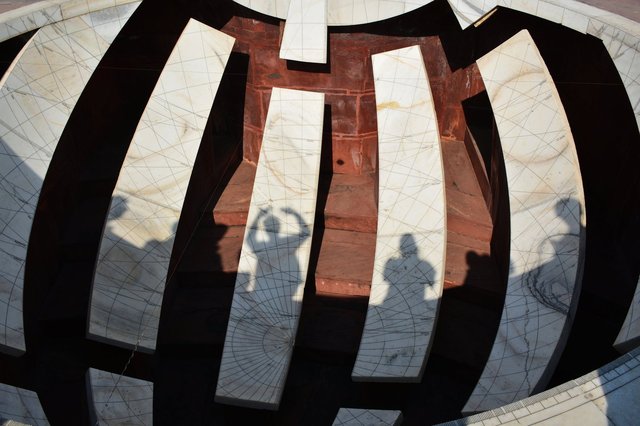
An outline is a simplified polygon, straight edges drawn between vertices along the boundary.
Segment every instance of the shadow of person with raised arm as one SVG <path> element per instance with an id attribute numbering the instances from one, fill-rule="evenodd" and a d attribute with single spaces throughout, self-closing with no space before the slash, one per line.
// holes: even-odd
<path id="1" fill-rule="evenodd" d="M 354 374 L 376 377 L 392 376 L 399 377 L 404 376 L 406 381 L 419 381 L 423 373 L 426 357 L 422 357 L 428 350 L 435 321 L 439 295 L 436 291 L 435 280 L 436 272 L 430 263 L 420 258 L 418 246 L 413 235 L 404 233 L 399 240 L 399 249 L 388 247 L 389 257 L 385 263 L 382 277 L 387 285 L 372 287 L 366 323 Z M 374 274 L 374 281 L 381 278 L 377 270 Z M 398 258 L 392 256 L 399 252 Z"/>
<path id="2" fill-rule="evenodd" d="M 296 254 L 297 250 L 310 235 L 309 228 L 299 213 L 290 208 L 282 208 L 281 212 L 292 216 L 296 219 L 299 229 L 298 233 L 288 233 L 289 224 L 285 232 L 281 234 L 281 221 L 274 215 L 270 208 L 260 210 L 247 233 L 247 242 L 257 261 L 256 275 L 246 291 L 260 290 L 258 280 L 272 279 L 282 283 L 288 282 L 290 286 L 297 286 L 303 282 L 303 278 L 300 273 L 301 269 Z M 262 222 L 264 241 L 258 237 L 259 223 Z"/>
<path id="3" fill-rule="evenodd" d="M 301 265 L 297 253 L 303 244 L 311 235 L 310 229 L 300 214 L 291 208 L 281 208 L 277 215 L 271 207 L 261 208 L 246 231 L 245 243 L 240 259 L 236 284 L 216 393 L 216 401 L 234 405 L 245 398 L 245 392 L 252 395 L 246 402 L 252 406 L 277 406 L 283 390 L 294 343 L 304 290 L 307 265 Z"/>

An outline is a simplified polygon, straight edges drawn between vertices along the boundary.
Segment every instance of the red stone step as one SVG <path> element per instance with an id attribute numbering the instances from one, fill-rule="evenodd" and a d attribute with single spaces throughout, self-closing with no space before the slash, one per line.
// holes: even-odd
<path id="1" fill-rule="evenodd" d="M 374 260 L 376 235 L 372 233 L 357 232 L 332 229 L 325 229 L 315 274 L 316 284 L 316 293 L 320 294 L 352 296 L 369 296 Z"/>
<path id="2" fill-rule="evenodd" d="M 453 232 L 487 242 L 491 240 L 493 228 L 492 221 L 465 145 L 463 141 L 446 140 L 442 143 L 447 203 L 447 228 L 449 232 Z"/>
<path id="3" fill-rule="evenodd" d="M 242 225 L 246 225 L 247 218 L 256 172 L 256 165 L 246 161 L 242 161 L 223 192 L 213 211 L 214 222 L 218 225 L 235 226 Z"/>
<path id="4" fill-rule="evenodd" d="M 325 228 L 340 230 L 370 233 L 375 233 L 377 225 L 376 181 L 377 177 L 373 174 L 358 175 L 334 174 L 332 179 L 324 213 L 325 217 Z"/>

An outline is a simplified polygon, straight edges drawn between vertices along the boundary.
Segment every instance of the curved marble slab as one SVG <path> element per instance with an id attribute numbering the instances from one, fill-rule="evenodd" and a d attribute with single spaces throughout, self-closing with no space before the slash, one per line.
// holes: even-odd
<path id="1" fill-rule="evenodd" d="M 378 221 L 374 267 L 368 310 L 363 334 L 352 375 L 354 381 L 420 381 L 431 343 L 443 288 L 446 233 L 446 218 L 443 165 L 437 121 L 431 92 L 419 45 L 372 55 L 379 138 L 379 188 Z"/>
<path id="2" fill-rule="evenodd" d="M 369 426 L 373 425 L 380 426 L 395 426 L 401 424 L 402 420 L 402 415 L 401 411 L 393 410 L 376 410 L 368 409 L 346 408 L 340 408 L 340 409 L 333 423 L 333 426 Z"/>
<path id="3" fill-rule="evenodd" d="M 614 343 L 615 347 L 623 350 L 635 345 L 640 344 L 640 279 L 636 286 L 636 290 L 631 304 L 622 327 Z"/>
<path id="4" fill-rule="evenodd" d="M 527 425 L 561 425 L 574 426 L 597 425 L 635 425 L 640 417 L 640 406 L 637 402 L 640 394 L 640 348 L 637 348 L 612 362 L 585 375 L 533 396 L 499 408 L 468 417 L 440 424 L 437 426 L 471 426 L 504 425 L 514 426 Z"/>
<path id="5" fill-rule="evenodd" d="M 46 417 L 37 395 L 35 392 L 3 384 L 0 384 L 0 424 L 5 424 L 5 421 L 12 422 L 18 422 L 35 426 L 41 426 L 50 425 Z"/>
<path id="6" fill-rule="evenodd" d="M 0 42 L 21 34 L 64 20 L 130 3 L 140 3 L 140 0 L 45 0 L 8 11 L 4 13 L 0 14 Z"/>
<path id="7" fill-rule="evenodd" d="M 151 95 L 134 135 L 113 193 L 109 212 L 101 243 L 94 280 L 89 321 L 89 335 L 100 340 L 106 340 L 122 346 L 154 350 L 164 287 L 176 229 L 192 169 L 208 117 L 220 82 L 234 43 L 234 39 L 191 18 L 171 54 Z"/>
<path id="8" fill-rule="evenodd" d="M 404 14 L 423 6 L 434 0 L 325 0 L 327 4 L 328 15 L 327 16 L 327 24 L 330 26 L 343 26 L 363 24 L 382 20 Z M 233 1 L 253 10 L 264 14 L 286 20 L 290 3 L 290 0 L 235 0 Z"/>
<path id="9" fill-rule="evenodd" d="M 292 353 L 300 314 L 309 259 L 316 206 L 324 110 L 324 93 L 273 88 L 271 96 L 244 237 L 216 392 L 216 401 L 230 404 L 277 410 L 282 395 Z"/>
<path id="10" fill-rule="evenodd" d="M 282 38 L 280 53 L 280 58 L 291 60 L 315 63 L 326 63 L 327 57 L 327 0 L 291 0 L 288 10 L 286 22 Z"/>
<path id="11" fill-rule="evenodd" d="M 135 425 L 146 426 L 153 426 L 153 383 L 142 380 L 119 375 L 91 368 L 88 373 L 89 389 L 95 410 L 96 420 L 95 424 L 112 426 L 116 425 L 131 426 Z"/>
<path id="12" fill-rule="evenodd" d="M 22 315 L 24 267 L 31 227 L 42 184 L 59 139 L 79 97 L 100 60 L 125 23 L 140 3 L 136 2 L 74 18 L 41 28 L 22 50 L 3 79 L 4 84 L 0 91 L 0 349 L 8 351 L 24 351 L 25 347 Z"/>
<path id="13" fill-rule="evenodd" d="M 640 129 L 640 24 L 615 14 L 572 0 L 448 0 L 463 29 L 497 6 L 502 6 L 523 12 L 564 25 L 577 31 L 595 36 L 602 40 L 616 67 L 621 77 L 635 115 L 638 126 Z"/>
<path id="14" fill-rule="evenodd" d="M 584 198 L 578 162 L 572 135 L 557 91 L 535 44 L 527 31 L 523 30 L 477 62 L 487 90 L 495 117 L 504 155 L 511 214 L 510 268 L 505 302 L 498 332 L 488 361 L 480 379 L 465 407 L 464 412 L 485 411 L 526 397 L 545 385 L 564 347 L 566 335 L 579 294 L 584 248 L 585 221 Z"/>

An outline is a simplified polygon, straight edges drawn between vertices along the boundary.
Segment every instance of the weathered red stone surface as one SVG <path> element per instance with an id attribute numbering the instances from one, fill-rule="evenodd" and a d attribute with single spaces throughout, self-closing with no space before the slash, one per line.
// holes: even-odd
<path id="1" fill-rule="evenodd" d="M 434 97 L 441 135 L 445 138 L 463 140 L 466 127 L 460 101 L 483 89 L 482 81 L 476 67 L 472 66 L 452 72 L 449 67 L 439 37 L 400 37 L 358 33 L 331 33 L 329 37 L 329 60 L 327 65 L 313 65 L 288 62 L 279 58 L 279 44 L 283 25 L 260 22 L 247 18 L 233 17 L 222 30 L 237 38 L 235 50 L 250 55 L 245 99 L 244 158 L 252 162 L 257 162 L 271 89 L 277 87 L 324 92 L 331 112 L 332 163 L 334 173 L 357 175 L 376 171 L 377 143 L 377 125 L 371 55 L 417 44 L 421 47 Z"/>
<path id="2" fill-rule="evenodd" d="M 332 179 L 324 214 L 326 228 L 371 233 L 375 233 L 377 226 L 377 203 L 375 197 L 376 176 L 369 174 L 358 176 L 335 174 Z"/>
<path id="3" fill-rule="evenodd" d="M 445 282 L 447 288 L 463 285 L 467 272 L 467 253 L 472 251 L 480 256 L 489 256 L 492 226 L 487 207 L 465 145 L 466 123 L 461 104 L 463 100 L 485 89 L 475 64 L 452 73 L 438 37 L 398 37 L 359 33 L 331 33 L 328 65 L 312 65 L 292 63 L 279 58 L 279 44 L 283 26 L 235 16 L 223 30 L 237 38 L 236 49 L 250 56 L 245 99 L 243 154 L 245 159 L 232 179 L 214 210 L 214 220 L 218 225 L 245 225 L 255 171 L 253 164 L 257 163 L 272 87 L 280 87 L 323 92 L 330 109 L 331 155 L 333 175 L 324 211 L 324 232 L 316 272 L 316 290 L 320 293 L 368 296 L 375 250 L 375 235 L 377 224 L 377 119 L 371 55 L 417 44 L 421 48 L 432 91 L 442 141 L 447 201 L 447 218 L 449 234 Z M 491 277 L 475 279 L 479 286 L 490 287 Z"/>
<path id="4" fill-rule="evenodd" d="M 315 275 L 316 279 L 316 293 L 321 294 L 328 294 L 350 296 L 369 296 L 375 250 L 375 233 L 356 232 L 332 229 L 325 230 Z"/>
<path id="5" fill-rule="evenodd" d="M 256 171 L 256 165 L 243 160 L 240 164 L 223 192 L 213 211 L 214 222 L 219 225 L 231 226 L 246 225 L 247 218 Z"/>

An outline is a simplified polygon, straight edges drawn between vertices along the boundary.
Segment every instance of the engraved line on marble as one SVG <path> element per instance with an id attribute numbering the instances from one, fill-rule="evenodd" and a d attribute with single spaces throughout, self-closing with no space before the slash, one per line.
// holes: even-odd
<path id="1" fill-rule="evenodd" d="M 530 395 L 548 372 L 555 352 L 563 347 L 562 335 L 571 320 L 571 313 L 580 284 L 584 212 L 581 180 L 572 136 L 555 88 L 533 41 L 526 31 L 522 31 L 477 62 L 489 94 L 502 144 L 507 175 L 511 216 L 511 258 L 507 292 L 499 330 L 484 371 L 464 411 L 486 410 Z"/>
<path id="2" fill-rule="evenodd" d="M 89 334 L 95 338 L 112 340 L 121 345 L 150 350 L 154 349 L 162 297 L 177 225 L 200 141 L 227 61 L 234 43 L 234 39 L 191 18 L 169 57 L 138 125 L 114 191 L 96 268 L 91 308 Z"/>
<path id="3" fill-rule="evenodd" d="M 295 338 L 307 272 L 316 202 L 324 109 L 324 96 L 319 93 L 273 88 L 248 216 L 248 223 L 242 249 L 216 392 L 216 400 L 225 403 L 272 409 L 277 408 L 283 390 Z"/>
<path id="4" fill-rule="evenodd" d="M 3 81 L 4 85 L 0 91 L 0 110 L 2 118 L 0 122 L 0 172 L 1 176 L 0 195 L 2 202 L 0 209 L 1 236 L 0 241 L 0 269 L 3 298 L 1 317 L 4 321 L 1 344 L 17 350 L 24 350 L 24 340 L 22 328 L 22 292 L 25 257 L 33 218 L 43 180 L 61 134 L 75 104 L 96 66 L 128 18 L 138 6 L 139 2 L 119 7 L 116 15 L 99 19 L 104 28 L 99 31 L 84 19 L 78 17 L 40 28 L 22 50 Z M 9 337 L 8 329 L 15 332 Z"/>
<path id="5" fill-rule="evenodd" d="M 379 190 L 378 227 L 372 286 L 365 326 L 352 376 L 353 380 L 415 381 L 419 379 L 425 364 L 442 288 L 446 218 L 444 208 L 443 174 L 437 125 L 430 89 L 419 47 L 413 46 L 372 56 L 375 84 L 379 139 Z"/>

